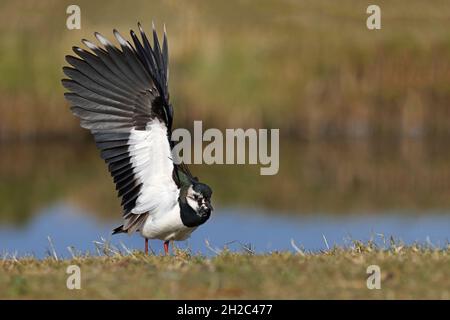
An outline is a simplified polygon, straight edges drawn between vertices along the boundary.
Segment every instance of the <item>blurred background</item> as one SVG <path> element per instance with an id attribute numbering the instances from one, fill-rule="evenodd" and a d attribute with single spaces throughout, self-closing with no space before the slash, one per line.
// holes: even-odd
<path id="1" fill-rule="evenodd" d="M 93 32 L 98 31 L 113 41 L 112 29 L 116 28 L 124 35 L 140 21 L 148 32 L 153 19 L 159 32 L 166 23 L 169 38 L 171 99 L 175 109 L 175 127 L 191 128 L 193 120 L 203 120 L 203 128 L 280 128 L 280 170 L 276 176 L 259 176 L 259 166 L 233 165 L 191 165 L 191 170 L 214 188 L 215 217 L 185 246 L 202 251 L 204 238 L 212 238 L 219 247 L 230 243 L 249 244 L 262 251 L 289 249 L 291 237 L 310 250 L 324 247 L 323 234 L 338 244 L 346 236 L 368 238 L 381 234 L 394 236 L 409 241 L 446 242 L 450 234 L 450 2 L 435 0 L 432 5 L 420 0 L 376 1 L 381 8 L 382 30 L 367 30 L 366 23 L 368 2 L 356 0 L 330 1 L 259 0 L 255 1 L 93 1 L 19 1 L 1 0 L 0 9 L 0 252 L 41 253 L 47 245 L 48 235 L 62 251 L 70 245 L 89 250 L 93 241 L 103 236 L 108 237 L 111 228 L 120 222 L 120 202 L 116 197 L 113 183 L 87 131 L 83 130 L 69 110 L 60 82 L 65 55 L 84 38 L 93 40 Z M 81 7 L 81 30 L 68 30 L 66 9 L 72 3 Z M 140 238 L 119 238 L 133 247 L 141 248 Z"/>

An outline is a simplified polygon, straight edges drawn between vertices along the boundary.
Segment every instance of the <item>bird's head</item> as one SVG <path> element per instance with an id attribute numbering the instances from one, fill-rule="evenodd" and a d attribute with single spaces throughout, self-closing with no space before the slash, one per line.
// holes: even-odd
<path id="1" fill-rule="evenodd" d="M 194 184 L 190 185 L 187 191 L 186 200 L 188 205 L 195 211 L 198 216 L 203 217 L 209 217 L 213 208 L 211 204 L 211 198 L 212 192 L 211 188 L 207 185 L 199 182 L 195 182 Z"/>

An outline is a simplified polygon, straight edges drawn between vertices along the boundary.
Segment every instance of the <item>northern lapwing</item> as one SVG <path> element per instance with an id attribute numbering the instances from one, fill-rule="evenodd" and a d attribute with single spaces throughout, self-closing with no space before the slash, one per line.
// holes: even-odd
<path id="1" fill-rule="evenodd" d="M 193 177 L 186 165 L 174 163 L 172 155 L 173 144 L 171 137 L 173 118 L 173 107 L 169 101 L 168 82 L 168 45 L 165 27 L 162 47 L 153 25 L 153 46 L 149 41 L 140 24 L 138 23 L 141 39 L 131 30 L 132 44 L 120 35 L 117 30 L 112 31 L 120 46 L 116 47 L 98 32 L 94 34 L 101 47 L 87 40 L 81 40 L 88 50 L 73 46 L 73 50 L 78 57 L 67 55 L 66 60 L 72 67 L 64 66 L 62 71 L 70 79 L 63 79 L 62 84 L 69 92 L 65 92 L 65 98 L 70 102 L 72 113 L 80 118 L 81 127 L 90 130 L 115 183 L 123 210 L 123 224 L 113 230 L 113 234 L 139 232 L 145 239 L 145 251 L 148 255 L 148 239 L 159 239 L 164 241 L 164 251 L 168 253 L 169 241 L 178 241 L 187 239 L 194 230 L 208 220 L 211 214 L 211 188 Z"/>

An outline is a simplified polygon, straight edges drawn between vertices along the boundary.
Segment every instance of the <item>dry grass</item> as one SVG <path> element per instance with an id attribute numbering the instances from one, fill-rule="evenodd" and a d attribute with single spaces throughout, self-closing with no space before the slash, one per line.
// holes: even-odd
<path id="1" fill-rule="evenodd" d="M 450 299 L 450 247 L 440 249 L 415 245 L 410 247 L 392 243 L 385 248 L 379 248 L 370 243 L 365 244 L 355 241 L 350 248 L 335 248 L 319 253 L 302 253 L 277 252 L 263 255 L 253 255 L 249 250 L 244 253 L 233 253 L 225 251 L 212 258 L 193 255 L 187 251 L 177 250 L 173 256 L 146 256 L 138 252 L 121 253 L 115 248 L 104 248 L 105 255 L 97 257 L 79 255 L 69 260 L 56 260 L 53 256 L 43 260 L 28 258 L 17 259 L 8 255 L 0 263 L 0 298 L 41 299 L 86 299 L 90 298 L 109 299 L 223 299 L 231 298 L 264 299 L 412 299 Z M 81 267 L 81 290 L 67 290 L 66 285 L 66 267 L 74 264 Z M 366 268 L 373 263 L 381 267 L 381 290 L 368 290 Z"/>

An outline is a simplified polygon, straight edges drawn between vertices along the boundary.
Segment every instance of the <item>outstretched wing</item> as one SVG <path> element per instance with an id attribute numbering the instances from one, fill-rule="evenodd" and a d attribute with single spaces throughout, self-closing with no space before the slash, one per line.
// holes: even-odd
<path id="1" fill-rule="evenodd" d="M 64 95 L 71 104 L 71 111 L 80 118 L 81 126 L 91 131 L 113 178 L 122 201 L 124 217 L 129 219 L 131 214 L 154 214 L 166 212 L 177 204 L 179 191 L 173 179 L 174 165 L 172 159 L 170 138 L 173 112 L 169 102 L 168 85 L 168 50 L 166 32 L 161 49 L 154 27 L 153 31 L 153 48 L 150 44 L 140 25 L 141 42 L 134 32 L 130 31 L 134 46 L 126 40 L 114 29 L 114 34 L 121 48 L 117 48 L 98 32 L 94 35 L 104 48 L 98 46 L 86 40 L 82 40 L 90 51 L 76 47 L 72 48 L 78 57 L 67 56 L 66 60 L 73 67 L 64 67 L 63 70 L 68 79 L 62 79 L 63 86 L 70 91 Z"/>

